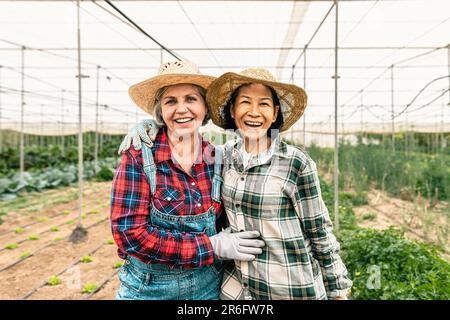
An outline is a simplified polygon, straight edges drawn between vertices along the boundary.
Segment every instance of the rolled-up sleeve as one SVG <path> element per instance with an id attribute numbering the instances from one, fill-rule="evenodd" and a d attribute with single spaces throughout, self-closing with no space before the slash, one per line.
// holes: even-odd
<path id="1" fill-rule="evenodd" d="M 324 283 L 328 298 L 334 299 L 337 296 L 344 296 L 348 294 L 353 282 L 349 279 L 347 270 L 339 255 L 340 245 L 336 238 L 332 232 L 333 226 L 326 206 L 322 198 L 317 170 L 315 162 L 310 157 L 298 177 L 297 183 L 299 206 L 302 213 L 301 217 L 307 238 L 310 240 L 311 244 L 313 257 L 318 261 L 321 267 Z"/>
<path id="2" fill-rule="evenodd" d="M 113 237 L 119 249 L 127 255 L 131 255 L 147 263 L 161 263 L 173 266 L 181 266 L 192 268 L 212 264 L 214 260 L 213 250 L 207 235 L 203 233 L 190 233 L 167 230 L 151 225 L 150 220 L 149 208 L 151 204 L 150 187 L 142 166 L 138 159 L 140 153 L 133 154 L 129 151 L 123 153 L 121 161 L 116 170 L 113 181 L 111 195 L 111 225 Z"/>

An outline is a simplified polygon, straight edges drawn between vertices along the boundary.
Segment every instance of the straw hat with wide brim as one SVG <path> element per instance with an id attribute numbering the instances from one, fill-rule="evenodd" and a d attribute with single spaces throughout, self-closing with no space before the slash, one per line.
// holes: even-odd
<path id="1" fill-rule="evenodd" d="M 226 73 L 213 81 L 208 89 L 206 99 L 209 106 L 210 114 L 213 123 L 222 128 L 225 128 L 225 109 L 230 99 L 233 92 L 242 85 L 246 84 L 259 83 L 273 88 L 277 94 L 280 102 L 280 110 L 283 115 L 284 123 L 279 131 L 284 131 L 291 127 L 303 114 L 307 104 L 307 95 L 303 89 L 295 85 L 282 83 L 278 82 L 274 76 L 267 70 L 260 68 L 248 68 L 238 74 L 232 72 Z"/>
<path id="2" fill-rule="evenodd" d="M 202 87 L 206 90 L 215 78 L 215 77 L 204 75 L 201 74 L 197 66 L 187 61 L 176 61 L 162 64 L 159 69 L 158 75 L 136 84 L 132 85 L 129 89 L 129 94 L 134 103 L 146 112 L 151 114 L 153 110 L 156 101 L 155 96 L 159 89 L 168 86 L 178 84 L 193 84 Z"/>

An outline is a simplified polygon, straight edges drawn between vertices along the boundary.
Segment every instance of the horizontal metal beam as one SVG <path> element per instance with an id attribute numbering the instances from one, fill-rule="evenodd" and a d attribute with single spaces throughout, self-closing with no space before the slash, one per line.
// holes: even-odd
<path id="1" fill-rule="evenodd" d="M 332 2 L 335 0 L 244 0 L 250 2 Z M 178 2 L 177 0 L 112 0 L 115 2 Z M 244 2 L 241 0 L 183 0 L 179 0 L 179 2 L 238 2 Z M 15 2 L 73 2 L 73 0 L 15 0 Z M 344 2 L 365 2 L 372 1 L 374 0 L 338 0 Z M 412 0 L 381 0 L 384 2 L 414 1 Z M 80 2 L 92 2 L 92 0 L 80 0 Z M 0 2 L 11 2 L 11 0 L 0 0 Z"/>
<path id="2" fill-rule="evenodd" d="M 305 48 L 303 47 L 250 47 L 246 48 L 228 47 L 206 48 L 197 47 L 187 48 L 170 48 L 171 50 L 182 51 L 255 51 L 265 51 L 288 50 L 302 50 Z M 443 47 L 421 46 L 380 46 L 378 47 L 340 47 L 339 50 L 425 50 L 440 49 Z M 162 50 L 159 48 L 142 48 L 120 47 L 110 47 L 106 48 L 96 47 L 87 47 L 82 49 L 82 51 L 158 51 Z M 59 47 L 37 48 L 26 47 L 27 50 L 44 51 L 75 51 L 78 49 L 74 47 Z M 0 51 L 19 51 L 22 49 L 18 47 L 0 47 Z M 308 50 L 334 50 L 334 47 L 308 47 Z"/>

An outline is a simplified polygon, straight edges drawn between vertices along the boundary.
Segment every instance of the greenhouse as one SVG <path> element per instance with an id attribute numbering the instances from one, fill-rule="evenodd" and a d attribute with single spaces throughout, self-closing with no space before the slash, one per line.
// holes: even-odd
<path id="1" fill-rule="evenodd" d="M 308 98 L 303 115 L 279 137 L 288 145 L 304 150 L 317 165 L 321 194 L 333 225 L 333 232 L 340 244 L 340 254 L 353 284 L 347 298 L 354 300 L 449 300 L 450 293 L 450 2 L 445 0 L 282 0 L 275 1 L 163 0 L 158 1 L 108 0 L 0 1 L 0 276 L 2 300 L 83 300 L 115 300 L 124 261 L 117 255 L 117 240 L 111 232 L 111 186 L 121 159 L 118 150 L 126 134 L 141 120 L 156 118 L 134 104 L 129 92 L 131 86 L 157 75 L 162 64 L 173 61 L 184 61 L 195 64 L 203 75 L 218 77 L 228 72 L 238 73 L 249 68 L 265 68 L 279 82 L 303 88 Z M 199 129 L 203 137 L 218 146 L 234 139 L 234 135 L 210 121 Z"/>

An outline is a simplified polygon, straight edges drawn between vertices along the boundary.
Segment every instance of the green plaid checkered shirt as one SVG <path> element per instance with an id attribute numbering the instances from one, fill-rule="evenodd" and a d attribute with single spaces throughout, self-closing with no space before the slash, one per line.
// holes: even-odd
<path id="1" fill-rule="evenodd" d="M 332 224 L 326 207 L 322 199 L 316 165 L 306 152 L 286 144 L 277 138 L 266 152 L 251 158 L 246 168 L 242 165 L 242 139 L 238 138 L 225 144 L 224 181 L 222 195 L 229 222 L 233 232 L 244 230 L 258 230 L 266 244 L 262 254 L 258 255 L 256 260 L 249 262 L 234 261 L 227 266 L 223 282 L 221 295 L 223 299 L 329 299 L 347 294 L 353 284 L 347 276 L 347 270 L 338 254 L 340 246 L 332 232 Z"/>

